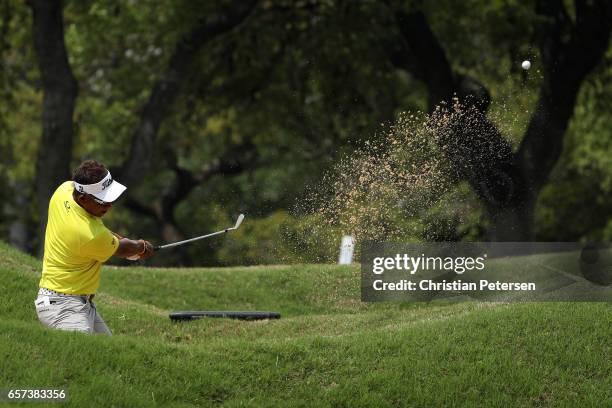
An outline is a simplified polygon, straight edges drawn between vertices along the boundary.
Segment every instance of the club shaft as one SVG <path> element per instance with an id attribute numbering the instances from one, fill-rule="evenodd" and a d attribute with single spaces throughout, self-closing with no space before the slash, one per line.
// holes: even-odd
<path id="1" fill-rule="evenodd" d="M 233 229 L 234 228 L 230 228 L 223 230 L 209 234 L 181 241 L 155 247 L 156 250 L 178 246 L 192 242 L 211 237 L 225 233 Z"/>
<path id="2" fill-rule="evenodd" d="M 154 250 L 158 250 L 166 248 L 174 247 L 178 246 L 203 239 L 215 236 L 226 233 L 230 231 L 238 229 L 238 228 L 244 219 L 244 215 L 240 214 L 234 226 L 235 227 L 230 227 L 220 231 L 201 236 L 181 241 L 154 247 Z"/>

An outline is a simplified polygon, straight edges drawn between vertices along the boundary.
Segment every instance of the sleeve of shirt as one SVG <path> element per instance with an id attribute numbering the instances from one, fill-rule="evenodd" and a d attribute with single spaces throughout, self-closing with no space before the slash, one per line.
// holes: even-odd
<path id="1" fill-rule="evenodd" d="M 110 258 L 116 251 L 119 245 L 119 241 L 116 236 L 111 233 L 108 229 L 102 228 L 97 235 L 87 242 L 83 243 L 81 246 L 81 255 L 95 260 L 100 262 L 104 262 Z"/>

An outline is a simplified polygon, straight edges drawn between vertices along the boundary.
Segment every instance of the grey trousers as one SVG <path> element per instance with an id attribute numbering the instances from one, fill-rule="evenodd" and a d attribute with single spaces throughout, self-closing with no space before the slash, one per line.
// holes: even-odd
<path id="1" fill-rule="evenodd" d="M 78 331 L 86 333 L 97 333 L 109 335 L 113 335 L 98 312 L 94 303 L 83 296 L 61 296 L 45 295 L 39 294 L 35 302 L 36 311 L 39 319 L 42 324 L 51 328 L 70 331 Z"/>

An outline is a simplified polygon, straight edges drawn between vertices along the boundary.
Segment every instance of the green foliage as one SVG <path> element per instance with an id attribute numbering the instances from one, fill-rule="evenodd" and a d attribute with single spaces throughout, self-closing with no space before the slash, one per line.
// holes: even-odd
<path id="1" fill-rule="evenodd" d="M 422 83 L 407 73 L 394 69 L 389 61 L 389 49 L 397 43 L 400 33 L 388 4 L 423 10 L 456 73 L 475 77 L 490 90 L 493 100 L 489 116 L 516 148 L 533 112 L 542 78 L 535 38 L 538 21 L 532 1 L 357 2 L 323 1 L 263 1 L 245 23 L 203 47 L 184 80 L 184 86 L 159 131 L 154 148 L 155 163 L 133 196 L 144 204 L 158 205 L 157 196 L 171 187 L 178 177 L 169 167 L 176 162 L 180 168 L 198 174 L 225 156 L 238 160 L 240 146 L 252 144 L 252 159 L 239 174 L 216 174 L 195 187 L 174 209 L 175 227 L 186 237 L 224 228 L 241 212 L 248 214 L 246 229 L 235 238 L 228 238 L 160 257 L 160 264 L 177 263 L 184 255 L 196 264 L 335 261 L 342 230 L 314 231 L 320 220 L 297 206 L 325 188 L 321 178 L 343 157 L 351 155 L 367 141 L 384 143 L 384 129 L 402 113 L 425 109 L 427 93 Z M 95 158 L 110 166 L 123 164 L 144 104 L 167 68 L 178 41 L 200 21 L 229 6 L 229 1 L 66 1 L 64 6 L 65 37 L 70 63 L 79 84 L 75 119 L 76 137 L 71 168 L 84 158 Z M 567 136 L 565 151 L 536 208 L 538 239 L 608 239 L 611 235 L 611 148 L 606 126 L 610 121 L 610 53 L 582 89 Z M 8 0 L 0 8 L 1 53 L 0 144 L 0 197 L 19 210 L 28 227 L 36 224 L 33 195 L 35 158 L 39 148 L 42 97 L 37 64 L 32 45 L 30 8 L 22 1 Z M 465 185 L 457 189 L 417 214 L 398 213 L 394 221 L 406 240 L 481 239 L 487 220 Z M 161 227 L 155 219 L 129 210 L 120 201 L 106 219 L 109 226 L 125 235 L 161 240 Z M 13 207 L 0 220 L 0 234 L 5 237 L 16 214 Z M 532 59 L 533 67 L 527 74 L 518 67 L 522 59 Z M 23 203 L 13 204 L 16 190 Z M 575 212 L 575 223 L 564 221 Z"/>
<path id="2" fill-rule="evenodd" d="M 73 1 L 67 3 L 64 13 L 65 19 L 65 40 L 72 69 L 79 84 L 79 94 L 75 116 L 78 132 L 75 149 L 75 165 L 83 158 L 94 157 L 110 166 L 120 165 L 125 159 L 129 144 L 138 119 L 138 111 L 148 98 L 155 80 L 162 74 L 175 43 L 186 26 L 180 26 L 176 15 L 180 2 L 167 2 L 161 8 L 159 2 L 148 1 L 142 2 L 91 2 Z"/>
<path id="3" fill-rule="evenodd" d="M 0 26 L 3 34 L 0 43 L 0 56 L 2 60 L 0 71 L 0 144 L 2 151 L 0 166 L 9 184 L 21 182 L 31 182 L 34 174 L 34 164 L 41 131 L 41 120 L 40 107 L 42 103 L 42 94 L 32 85 L 38 78 L 37 66 L 32 47 L 27 46 L 31 43 L 30 17 L 28 11 L 20 1 L 8 1 L 2 3 L 2 19 Z"/>
<path id="4" fill-rule="evenodd" d="M 612 64 L 612 51 L 608 51 L 606 62 L 590 77 L 581 90 L 567 135 L 563 153 L 551 177 L 550 182 L 542 191 L 536 211 L 536 223 L 538 238 L 542 240 L 558 241 L 589 240 L 611 241 L 612 234 L 612 140 L 609 136 L 609 125 L 612 118 Z"/>
<path id="5" fill-rule="evenodd" d="M 322 262 L 335 262 L 338 256 L 341 234 L 333 229 L 327 229 L 318 228 L 322 218 L 314 215 L 304 216 L 297 218 L 282 211 L 278 211 L 265 218 L 244 221 L 244 225 L 225 240 L 218 251 L 217 260 L 224 265 L 283 264 Z"/>

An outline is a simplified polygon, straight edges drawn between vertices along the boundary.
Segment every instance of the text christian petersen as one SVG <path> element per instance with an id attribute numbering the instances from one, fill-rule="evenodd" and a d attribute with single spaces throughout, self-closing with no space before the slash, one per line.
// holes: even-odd
<path id="1" fill-rule="evenodd" d="M 392 257 L 374 257 L 372 263 L 372 272 L 376 275 L 381 275 L 387 271 L 405 271 L 410 279 L 402 279 L 391 282 L 387 282 L 382 279 L 375 279 L 372 284 L 373 289 L 377 291 L 536 291 L 536 285 L 532 282 L 503 282 L 496 280 L 480 279 L 476 281 L 463 281 L 459 279 L 418 279 L 414 280 L 411 278 L 418 278 L 417 273 L 421 271 L 437 272 L 444 274 L 451 272 L 461 275 L 470 271 L 476 271 L 481 272 L 485 271 L 487 254 L 477 257 L 452 257 L 426 256 L 422 254 L 418 256 L 411 256 L 407 254 L 397 254 Z"/>

